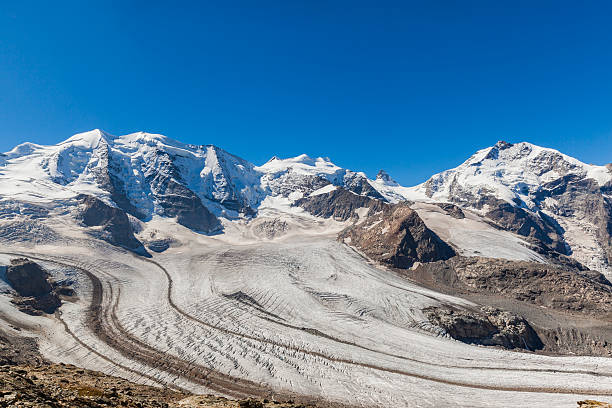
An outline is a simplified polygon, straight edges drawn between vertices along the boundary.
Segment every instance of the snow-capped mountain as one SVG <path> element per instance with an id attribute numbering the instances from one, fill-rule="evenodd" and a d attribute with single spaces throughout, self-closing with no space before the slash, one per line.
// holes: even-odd
<path id="1" fill-rule="evenodd" d="M 98 129 L 73 136 L 53 147 L 25 143 L 0 156 L 0 201 L 65 205 L 82 195 L 93 196 L 144 221 L 156 216 L 176 218 L 177 222 L 196 231 L 208 233 L 221 229 L 219 218 L 235 219 L 254 217 L 259 209 L 281 203 L 286 207 L 306 202 L 305 198 L 319 194 L 330 194 L 339 187 L 359 196 L 395 203 L 403 201 L 418 202 L 451 203 L 474 212 L 498 227 L 525 237 L 542 247 L 542 251 L 553 250 L 573 257 L 585 266 L 612 274 L 612 203 L 612 175 L 609 167 L 589 165 L 556 151 L 526 143 L 511 144 L 503 142 L 479 151 L 459 166 L 435 175 L 423 184 L 413 187 L 401 186 L 382 170 L 373 181 L 363 173 L 341 168 L 326 158 L 311 158 L 306 155 L 285 159 L 274 157 L 262 166 L 256 166 L 213 145 L 187 145 L 160 135 L 139 132 L 122 136 L 112 136 Z"/>
<path id="2" fill-rule="evenodd" d="M 325 158 L 276 158 L 258 167 L 212 145 L 187 145 L 161 135 L 137 133 L 116 137 L 95 129 L 49 147 L 26 143 L 0 156 L 0 350 L 25 344 L 11 354 L 29 360 L 36 350 L 48 361 L 72 364 L 137 381 L 202 393 L 218 392 L 228 396 L 256 395 L 327 406 L 410 407 L 419 399 L 441 406 L 568 406 L 584 396 L 612 396 L 612 385 L 600 379 L 612 372 L 612 357 L 610 246 L 612 212 L 610 171 L 605 167 L 587 165 L 555 151 L 523 143 L 513 145 L 502 143 L 480 151 L 457 168 L 440 173 L 417 187 L 403 187 L 383 170 L 372 180 L 363 173 L 342 168 Z"/>
<path id="3" fill-rule="evenodd" d="M 336 166 L 327 159 L 311 159 L 306 155 L 284 160 L 276 158 L 259 167 L 230 154 L 222 149 L 211 145 L 187 145 L 160 135 L 141 132 L 115 137 L 98 129 L 75 135 L 53 147 L 25 143 L 6 153 L 0 160 L 0 194 L 3 198 L 27 202 L 48 203 L 71 199 L 81 194 L 93 195 L 142 220 L 148 220 L 154 215 L 176 217 L 176 206 L 185 207 L 185 211 L 210 212 L 218 216 L 233 218 L 253 215 L 255 207 L 267 196 L 291 197 L 291 201 L 329 184 L 344 186 L 354 192 L 379 197 L 363 173 L 356 173 Z"/>
<path id="4" fill-rule="evenodd" d="M 524 143 L 511 144 L 499 141 L 495 146 L 480 150 L 459 166 L 432 176 L 427 182 L 412 188 L 386 187 L 381 191 L 387 198 L 397 193 L 410 200 L 420 201 L 449 202 L 478 212 L 505 228 L 528 237 L 535 237 L 557 251 L 571 255 L 589 268 L 610 273 L 612 269 L 612 167 L 588 165 L 555 150 Z"/>
<path id="5" fill-rule="evenodd" d="M 76 135 L 54 146 L 41 146 L 27 143 L 19 146 L 7 153 L 0 168 L 0 193 L 4 198 L 29 202 L 46 203 L 73 198 L 81 194 L 93 195 L 143 220 L 149 219 L 155 214 L 183 218 L 187 226 L 210 233 L 212 226 L 186 220 L 198 216 L 210 217 L 208 213 L 233 217 L 239 214 L 252 212 L 251 206 L 260 200 L 259 174 L 250 163 L 232 155 L 215 146 L 197 146 L 183 144 L 161 135 L 149 134 L 140 132 L 123 136 L 112 136 L 98 129 Z"/>

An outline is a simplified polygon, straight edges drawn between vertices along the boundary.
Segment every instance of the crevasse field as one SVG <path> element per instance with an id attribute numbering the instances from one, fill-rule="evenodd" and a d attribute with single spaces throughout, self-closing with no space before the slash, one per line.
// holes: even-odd
<path id="1" fill-rule="evenodd" d="M 212 392 L 232 396 L 252 394 L 283 396 L 300 395 L 351 406 L 473 406 L 477 407 L 538 406 L 573 406 L 581 398 L 607 399 L 612 393 L 612 359 L 589 357 L 552 357 L 467 345 L 440 334 L 421 314 L 422 307 L 441 304 L 468 304 L 465 300 L 424 289 L 388 270 L 368 263 L 359 253 L 335 240 L 342 223 L 270 210 L 251 222 L 225 222 L 223 235 L 201 236 L 160 217 L 146 224 L 140 235 L 162 232 L 175 241 L 169 250 L 147 259 L 87 237 L 80 229 L 59 217 L 49 226 L 66 238 L 33 246 L 25 243 L 2 248 L 0 257 L 3 262 L 22 254 L 39 261 L 55 276 L 70 276 L 76 281 L 77 301 L 64 303 L 58 315 L 38 319 L 20 313 L 18 320 L 7 296 L 0 297 L 3 328 L 19 327 L 39 338 L 41 351 L 49 360 L 67 362 L 149 384 L 167 385 L 200 393 Z M 261 224 L 280 219 L 286 223 L 282 233 L 262 241 Z"/>

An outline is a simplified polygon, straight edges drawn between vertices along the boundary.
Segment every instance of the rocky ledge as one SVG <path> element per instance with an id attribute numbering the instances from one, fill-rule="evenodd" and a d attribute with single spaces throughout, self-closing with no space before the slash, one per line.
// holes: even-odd
<path id="1" fill-rule="evenodd" d="M 612 320 L 612 285 L 600 273 L 592 271 L 580 271 L 556 266 L 523 261 L 514 261 L 499 259 L 475 258 L 458 258 L 451 261 L 458 278 L 467 286 L 496 294 L 501 294 L 518 300 L 533 303 L 553 309 L 590 314 L 605 319 Z"/>
<path id="2" fill-rule="evenodd" d="M 520 316 L 494 308 L 485 306 L 478 310 L 461 310 L 448 308 L 432 307 L 424 309 L 425 314 L 430 322 L 443 329 L 453 338 L 469 344 L 478 344 L 488 346 L 499 346 L 509 349 L 539 350 L 543 348 L 543 343 L 529 323 Z"/>

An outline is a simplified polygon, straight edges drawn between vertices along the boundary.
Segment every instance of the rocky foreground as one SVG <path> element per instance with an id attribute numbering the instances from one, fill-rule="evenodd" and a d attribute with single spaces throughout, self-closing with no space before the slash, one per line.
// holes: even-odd
<path id="1" fill-rule="evenodd" d="M 122 379 L 64 364 L 44 364 L 37 367 L 19 365 L 15 366 L 4 365 L 0 367 L 0 407 L 101 407 L 168 408 L 172 407 L 249 408 L 290 408 L 307 407 L 306 405 L 279 401 L 248 399 L 236 401 L 212 395 L 190 395 L 179 391 L 136 384 Z M 579 408 L 612 408 L 612 404 L 591 400 L 577 401 Z"/>
<path id="2" fill-rule="evenodd" d="M 74 407 L 89 407 L 94 408 L 113 407 L 160 408 L 182 407 L 247 408 L 259 408 L 272 407 L 281 408 L 316 407 L 289 401 L 283 402 L 265 399 L 231 400 L 223 397 L 211 395 L 194 395 L 181 391 L 168 388 L 162 388 L 137 384 L 120 378 L 66 364 L 51 364 L 39 354 L 36 343 L 32 338 L 9 336 L 0 329 L 0 407 L 36 407 L 45 408 Z"/>
<path id="3" fill-rule="evenodd" d="M 275 407 L 306 407 L 292 402 L 283 402 L 251 399 L 236 401 L 211 395 L 189 395 L 178 391 L 135 384 L 122 379 L 64 364 L 46 364 L 36 367 L 19 365 L 15 366 L 7 365 L 0 367 L 0 407 L 137 407 L 141 408 L 198 407 L 231 407 L 252 408 Z"/>

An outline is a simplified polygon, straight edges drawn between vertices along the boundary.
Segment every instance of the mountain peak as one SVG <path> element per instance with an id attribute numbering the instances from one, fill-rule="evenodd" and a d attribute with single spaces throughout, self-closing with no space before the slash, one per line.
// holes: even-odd
<path id="1" fill-rule="evenodd" d="M 502 140 L 501 140 L 497 142 L 494 147 L 500 150 L 503 150 L 509 148 L 513 146 L 513 144 Z"/>
<path id="2" fill-rule="evenodd" d="M 376 180 L 382 182 L 387 185 L 399 185 L 396 181 L 391 178 L 391 176 L 384 170 L 382 169 L 377 173 Z"/>
<path id="3" fill-rule="evenodd" d="M 116 137 L 100 129 L 97 128 L 90 131 L 75 134 L 60 144 L 72 144 L 74 143 L 86 145 L 92 147 L 96 147 L 102 142 L 112 142 Z"/>

